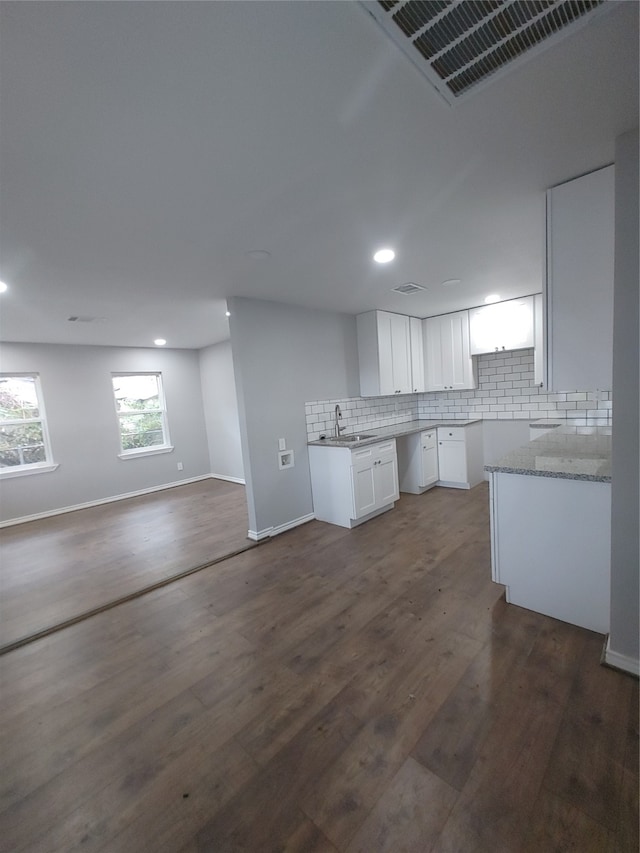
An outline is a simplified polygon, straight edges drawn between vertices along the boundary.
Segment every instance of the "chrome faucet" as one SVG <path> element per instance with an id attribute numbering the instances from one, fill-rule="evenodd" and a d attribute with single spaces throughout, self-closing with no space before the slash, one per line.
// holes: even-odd
<path id="1" fill-rule="evenodd" d="M 335 409 L 335 437 L 338 438 L 341 432 L 345 431 L 346 427 L 339 425 L 339 421 L 342 417 L 341 410 L 339 404 L 336 404 Z"/>

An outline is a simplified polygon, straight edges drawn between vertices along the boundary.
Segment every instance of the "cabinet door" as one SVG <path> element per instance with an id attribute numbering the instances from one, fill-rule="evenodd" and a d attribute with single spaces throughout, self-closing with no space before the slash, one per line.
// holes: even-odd
<path id="1" fill-rule="evenodd" d="M 438 470 L 437 444 L 435 431 L 421 434 L 421 479 L 420 486 L 425 487 L 435 482 L 439 479 Z"/>
<path id="2" fill-rule="evenodd" d="M 461 390 L 475 387 L 475 377 L 469 347 L 469 311 L 463 311 L 424 320 L 426 391 L 453 390 Z"/>
<path id="3" fill-rule="evenodd" d="M 352 480 L 354 511 L 353 519 L 357 519 L 373 511 L 376 507 L 376 491 L 374 479 L 374 471 L 377 466 L 374 466 L 374 460 L 371 453 L 364 458 L 360 459 L 356 458 L 352 466 Z"/>
<path id="4" fill-rule="evenodd" d="M 581 390 L 611 389 L 612 383 L 614 236 L 614 166 L 610 166 L 553 188 L 547 192 L 547 284 L 548 386 L 550 390 L 562 392 Z"/>
<path id="5" fill-rule="evenodd" d="M 473 309 L 469 312 L 470 352 L 473 355 L 491 352 L 534 347 L 533 302 L 533 296 L 519 299 L 510 300 Z"/>
<path id="6" fill-rule="evenodd" d="M 412 391 L 415 393 L 423 392 L 425 388 L 424 363 L 423 332 L 423 324 L 421 320 L 411 317 L 410 320 L 410 339 L 411 361 L 411 379 Z"/>
<path id="7" fill-rule="evenodd" d="M 545 383 L 545 368 L 546 364 L 545 351 L 544 321 L 543 304 L 543 298 L 541 293 L 534 296 L 534 385 L 542 387 Z"/>
<path id="8" fill-rule="evenodd" d="M 397 339 L 397 331 L 394 327 L 394 315 L 386 312 L 377 312 L 378 352 L 379 395 L 390 395 L 395 393 L 394 366 L 394 332 Z M 396 341 L 395 346 L 398 346 Z"/>
<path id="9" fill-rule="evenodd" d="M 469 321 L 467 310 L 444 316 L 448 318 L 446 329 L 445 370 L 446 385 L 453 390 L 460 390 L 475 387 L 473 379 L 473 368 L 469 345 Z"/>
<path id="10" fill-rule="evenodd" d="M 408 393 L 412 392 L 411 374 L 410 317 L 396 314 L 389 314 L 390 319 L 391 347 L 392 393 Z"/>
<path id="11" fill-rule="evenodd" d="M 374 485 L 376 496 L 376 507 L 378 508 L 395 501 L 399 498 L 399 489 L 397 465 L 397 460 L 395 452 L 392 454 L 385 454 L 375 460 L 374 465 Z"/>
<path id="12" fill-rule="evenodd" d="M 442 440 L 438 442 L 438 452 L 439 480 L 454 483 L 467 483 L 466 454 L 465 445 L 464 441 L 446 440 Z"/>
<path id="13" fill-rule="evenodd" d="M 441 391 L 445 389 L 444 365 L 443 360 L 443 344 L 442 340 L 443 328 L 440 317 L 426 318 L 423 322 L 423 341 L 425 356 L 425 391 Z"/>

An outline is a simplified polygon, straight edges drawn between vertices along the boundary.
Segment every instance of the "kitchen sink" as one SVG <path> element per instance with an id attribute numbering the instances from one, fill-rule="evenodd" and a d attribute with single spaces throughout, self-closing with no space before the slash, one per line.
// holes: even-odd
<path id="1" fill-rule="evenodd" d="M 330 440 L 345 443 L 354 443 L 368 439 L 376 438 L 376 436 L 372 434 L 354 434 L 352 435 L 348 435 L 337 437 L 332 437 Z"/>

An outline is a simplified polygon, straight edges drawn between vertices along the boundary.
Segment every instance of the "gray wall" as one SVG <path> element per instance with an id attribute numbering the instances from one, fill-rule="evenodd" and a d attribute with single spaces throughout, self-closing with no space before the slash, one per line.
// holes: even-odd
<path id="1" fill-rule="evenodd" d="M 231 341 L 226 341 L 200 350 L 200 367 L 203 403 L 209 451 L 210 469 L 214 476 L 228 477 L 237 480 L 244 481 L 244 474 L 237 400 L 231 345 Z"/>
<path id="2" fill-rule="evenodd" d="M 312 498 L 306 441 L 305 401 L 356 396 L 359 392 L 359 382 L 355 316 L 303 309 L 277 303 L 241 298 L 229 299 L 231 337 L 238 398 L 250 524 L 250 530 L 260 533 L 303 517 L 313 512 Z M 295 452 L 295 468 L 286 470 L 278 470 L 278 438 L 286 438 L 287 447 Z"/>
<path id="3" fill-rule="evenodd" d="M 59 464 L 57 471 L 2 480 L 1 520 L 23 517 L 163 485 L 210 473 L 200 381 L 198 351 L 7 343 L 0 346 L 0 367 L 4 373 L 32 372 L 40 374 L 54 461 Z M 118 458 L 119 439 L 111 381 L 111 372 L 158 371 L 162 372 L 173 452 L 123 461 Z M 177 471 L 177 462 L 183 462 L 184 471 Z"/>
<path id="4" fill-rule="evenodd" d="M 637 129 L 616 139 L 616 228 L 615 251 L 614 319 L 613 386 L 615 405 L 612 464 L 611 620 L 609 650 L 638 661 L 640 656 L 639 623 L 639 477 L 640 463 L 638 446 L 639 428 L 639 263 L 639 222 L 638 201 L 639 179 L 638 159 L 639 135 Z"/>

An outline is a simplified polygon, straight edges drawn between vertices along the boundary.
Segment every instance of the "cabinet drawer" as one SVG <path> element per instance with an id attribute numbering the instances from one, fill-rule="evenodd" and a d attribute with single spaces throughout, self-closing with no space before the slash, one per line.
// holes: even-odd
<path id="1" fill-rule="evenodd" d="M 436 446 L 437 437 L 436 436 L 436 430 L 432 430 L 427 432 L 423 432 L 421 435 L 421 441 L 423 449 L 430 449 Z"/>
<path id="2" fill-rule="evenodd" d="M 465 427 L 438 427 L 437 432 L 438 441 L 446 440 L 461 441 L 465 441 Z"/>
<path id="3" fill-rule="evenodd" d="M 351 463 L 353 467 L 360 467 L 363 465 L 371 464 L 372 459 L 378 459 L 396 455 L 396 450 L 395 439 L 392 440 L 372 445 L 352 451 L 351 456 Z"/>

